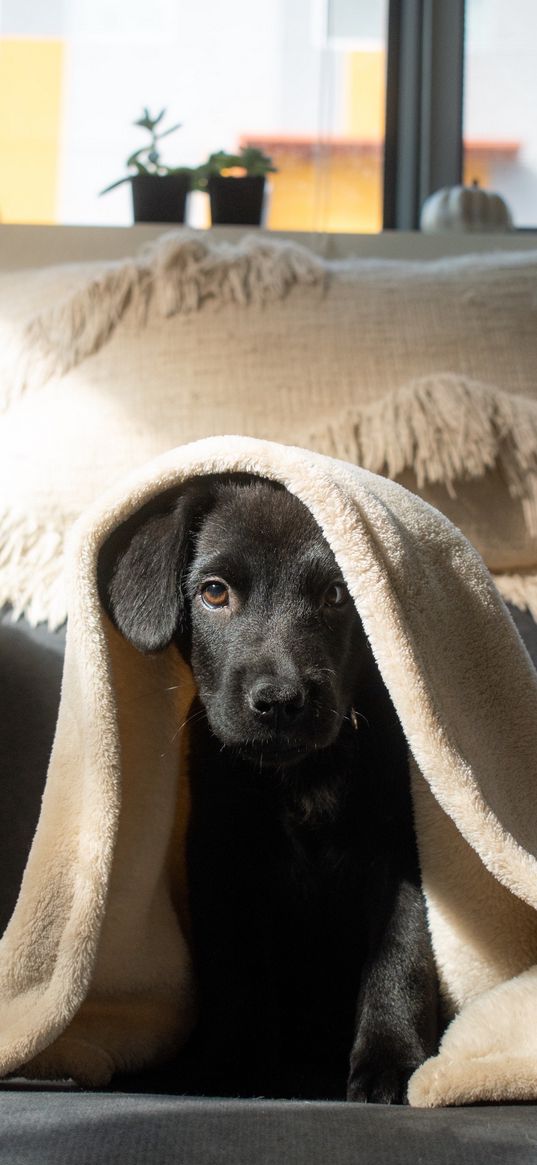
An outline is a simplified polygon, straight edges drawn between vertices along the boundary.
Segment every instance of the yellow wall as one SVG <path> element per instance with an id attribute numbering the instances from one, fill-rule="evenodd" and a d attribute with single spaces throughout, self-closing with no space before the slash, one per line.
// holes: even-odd
<path id="1" fill-rule="evenodd" d="M 384 50 L 351 51 L 346 58 L 345 101 L 345 132 L 347 136 L 373 141 L 380 141 L 384 140 L 385 124 L 386 77 L 386 59 Z"/>
<path id="2" fill-rule="evenodd" d="M 279 159 L 276 150 L 271 151 L 280 171 L 270 176 L 272 194 L 269 205 L 268 225 L 273 229 L 288 229 L 344 232 L 348 231 L 373 232 L 380 230 L 382 225 L 382 158 L 331 154 L 328 148 L 325 160 L 316 162 L 299 155 L 294 157 L 288 151 Z"/>
<path id="3" fill-rule="evenodd" d="M 52 39 L 0 38 L 0 220 L 4 222 L 55 222 L 60 142 L 60 112 L 64 46 L 62 41 Z"/>
<path id="4" fill-rule="evenodd" d="M 357 143 L 356 152 L 331 150 L 329 138 L 320 157 L 315 161 L 297 150 L 295 155 L 288 149 L 279 157 L 276 148 L 272 152 L 279 172 L 271 176 L 272 194 L 267 224 L 274 229 L 289 229 L 372 232 L 379 231 L 382 225 L 383 171 L 383 153 L 386 83 L 386 62 L 384 50 L 365 50 L 348 53 L 345 57 L 343 138 Z M 376 148 L 361 153 L 359 144 L 370 144 Z"/>

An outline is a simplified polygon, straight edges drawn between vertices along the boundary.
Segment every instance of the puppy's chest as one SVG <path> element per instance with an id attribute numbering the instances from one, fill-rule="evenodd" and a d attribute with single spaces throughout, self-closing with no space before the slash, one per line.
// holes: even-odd
<path id="1" fill-rule="evenodd" d="M 290 934 L 316 933 L 320 931 L 335 933 L 341 928 L 347 929 L 349 911 L 358 909 L 368 861 L 368 841 L 351 803 L 342 807 L 338 813 L 330 812 L 320 813 L 314 820 L 301 818 L 299 809 L 278 805 L 273 809 L 272 820 L 266 833 L 267 895 L 277 927 L 282 931 L 288 926 Z"/>
<path id="2" fill-rule="evenodd" d="M 268 864 L 270 881 L 266 888 L 266 920 L 270 936 L 271 970 L 288 1031 L 310 1031 L 319 1040 L 341 1042 L 347 1049 L 352 1033 L 352 1024 L 361 970 L 367 949 L 368 933 L 365 867 L 367 863 L 358 828 L 352 837 L 341 822 L 298 823 L 288 819 L 279 822 Z"/>

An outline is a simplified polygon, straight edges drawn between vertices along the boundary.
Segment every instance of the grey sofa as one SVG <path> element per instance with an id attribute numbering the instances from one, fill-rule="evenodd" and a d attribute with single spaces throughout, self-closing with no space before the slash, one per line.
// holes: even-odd
<path id="1" fill-rule="evenodd" d="M 283 1162 L 302 1162 L 312 1165 L 396 1165 L 437 1162 L 442 1165 L 534 1165 L 537 1153 L 537 1109 L 532 1106 L 427 1110 L 377 1106 L 355 1106 L 322 1102 L 203 1100 L 138 1092 L 84 1093 L 55 1088 L 4 1088 L 0 1093 L 0 1161 L 15 1165 L 160 1165 L 182 1162 L 194 1165 L 279 1165 Z"/>
<path id="2" fill-rule="evenodd" d="M 117 1079 L 105 1091 L 85 1092 L 74 1085 L 10 1079 L 0 1082 L 0 1162 L 10 1165 L 59 1165 L 76 1161 L 78 1165 L 112 1162 L 146 1163 L 189 1162 L 272 1165 L 283 1160 L 340 1165 L 431 1162 L 450 1165 L 464 1161 L 469 1165 L 533 1163 L 537 1160 L 537 1106 L 527 1104 L 423 1110 L 398 1107 L 348 1105 L 336 1103 L 198 1098 L 175 1094 L 165 1073 Z M 0 722 L 0 862 L 0 930 L 4 929 L 13 908 L 38 815 L 60 694 L 64 633 L 31 628 L 24 620 L 14 623 L 6 610 L 0 622 L 0 689 L 3 695 Z M 537 667 L 537 626 L 528 614 L 512 609 L 512 615 Z"/>

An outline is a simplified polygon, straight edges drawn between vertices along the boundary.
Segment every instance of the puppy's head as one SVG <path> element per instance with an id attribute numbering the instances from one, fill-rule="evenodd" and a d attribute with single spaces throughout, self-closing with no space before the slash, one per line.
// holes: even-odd
<path id="1" fill-rule="evenodd" d="M 280 766 L 295 763 L 311 751 L 326 747 L 336 739 L 352 704 L 354 689 L 369 651 L 362 628 L 333 554 L 306 506 L 280 486 L 257 478 L 237 477 L 196 481 L 163 509 L 142 513 L 107 546 L 101 565 L 101 594 L 118 629 L 141 651 L 158 651 L 175 638 L 191 665 L 211 729 L 224 745 L 233 747 L 255 762 Z"/>

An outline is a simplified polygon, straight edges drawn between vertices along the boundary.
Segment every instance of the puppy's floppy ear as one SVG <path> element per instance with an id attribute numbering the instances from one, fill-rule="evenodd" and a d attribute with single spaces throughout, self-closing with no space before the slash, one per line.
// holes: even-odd
<path id="1" fill-rule="evenodd" d="M 177 629 L 181 629 L 186 613 L 180 578 L 186 568 L 189 555 L 193 524 L 199 515 L 210 507 L 211 501 L 208 492 L 193 491 L 174 499 L 156 509 L 152 502 L 115 531 L 101 551 L 99 562 L 99 586 L 102 603 L 119 631 L 139 650 L 145 653 L 161 651 L 170 643 Z"/>

